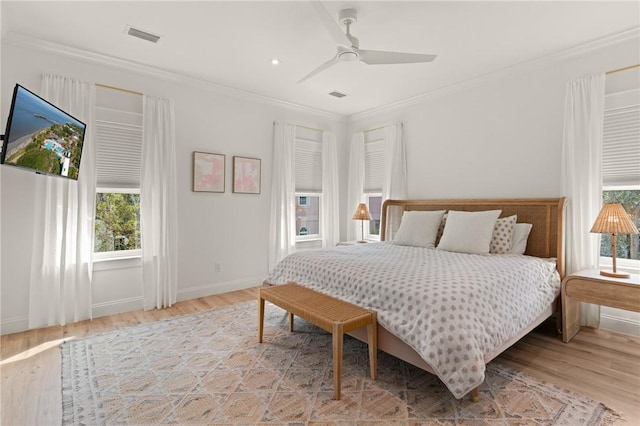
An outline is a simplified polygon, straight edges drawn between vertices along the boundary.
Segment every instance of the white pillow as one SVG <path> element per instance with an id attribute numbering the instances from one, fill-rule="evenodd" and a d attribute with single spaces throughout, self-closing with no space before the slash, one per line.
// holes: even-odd
<path id="1" fill-rule="evenodd" d="M 478 212 L 455 211 L 449 210 L 448 216 L 442 237 L 437 248 L 443 250 L 458 252 L 480 254 L 487 254 L 490 250 L 490 246 L 496 221 L 501 213 L 501 210 L 482 211 Z"/>
<path id="2" fill-rule="evenodd" d="M 495 254 L 506 254 L 511 253 L 513 230 L 517 220 L 517 215 L 510 216 L 498 219 L 495 224 L 490 245 L 490 253 Z"/>
<path id="3" fill-rule="evenodd" d="M 511 254 L 523 254 L 526 250 L 527 243 L 528 237 L 532 228 L 532 224 L 526 223 L 516 223 L 514 227 L 511 246 Z"/>
<path id="4" fill-rule="evenodd" d="M 400 226 L 393 241 L 394 244 L 429 248 L 434 248 L 437 231 L 443 215 L 445 211 L 404 211 Z"/>

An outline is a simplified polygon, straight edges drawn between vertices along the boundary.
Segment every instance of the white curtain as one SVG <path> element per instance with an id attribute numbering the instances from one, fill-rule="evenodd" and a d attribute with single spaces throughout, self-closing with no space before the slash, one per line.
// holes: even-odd
<path id="1" fill-rule="evenodd" d="M 331 247 L 336 245 L 339 241 L 339 192 L 338 175 L 337 152 L 335 136 L 330 132 L 323 132 L 322 165 L 322 186 L 323 194 L 321 215 L 322 219 L 323 247 Z"/>
<path id="2" fill-rule="evenodd" d="M 347 201 L 347 240 L 361 240 L 361 231 L 360 222 L 352 219 L 358 205 L 365 201 L 364 192 L 365 168 L 365 159 L 364 136 L 364 132 L 357 132 L 352 135 L 350 150 Z"/>
<path id="3" fill-rule="evenodd" d="M 605 79 L 605 74 L 585 77 L 568 82 L 566 90 L 564 118 L 562 186 L 564 194 L 568 198 L 567 212 L 566 274 L 587 268 L 594 269 L 598 267 L 599 251 L 599 235 L 589 232 L 600 209 L 602 201 L 602 145 Z M 581 304 L 581 324 L 598 328 L 600 319 L 600 310 L 598 305 Z"/>
<path id="4" fill-rule="evenodd" d="M 172 101 L 143 95 L 143 128 L 140 207 L 141 245 L 142 249 L 144 310 L 168 307 L 176 302 L 177 290 L 177 200 L 175 132 L 174 106 Z"/>
<path id="5" fill-rule="evenodd" d="M 91 287 L 96 175 L 94 137 L 95 88 L 94 84 L 54 75 L 43 75 L 42 80 L 42 97 L 75 117 L 87 125 L 77 181 L 51 176 L 37 176 L 35 188 L 35 220 L 33 226 L 34 235 L 29 290 L 29 328 L 64 324 L 91 318 Z"/>
<path id="6" fill-rule="evenodd" d="M 388 199 L 406 199 L 408 195 L 408 185 L 407 174 L 406 153 L 403 126 L 401 123 L 384 127 L 385 137 L 385 172 L 382 191 L 382 202 Z M 401 216 L 401 212 L 390 211 L 386 222 L 388 236 L 392 235 L 394 231 L 398 229 Z"/>
<path id="7" fill-rule="evenodd" d="M 296 126 L 292 124 L 274 122 L 274 139 L 271 196 L 269 252 L 269 270 L 273 269 L 279 261 L 295 250 L 295 239 L 296 235 L 295 224 L 295 148 Z"/>

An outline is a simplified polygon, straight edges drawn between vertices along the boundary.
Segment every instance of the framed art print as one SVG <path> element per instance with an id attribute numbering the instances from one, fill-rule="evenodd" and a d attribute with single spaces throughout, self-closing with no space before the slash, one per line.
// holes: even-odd
<path id="1" fill-rule="evenodd" d="M 193 152 L 193 192 L 212 192 L 223 193 L 225 190 L 225 155 L 221 154 L 198 152 Z"/>
<path id="2" fill-rule="evenodd" d="M 260 194 L 261 188 L 261 159 L 233 156 L 233 187 L 232 191 L 235 193 L 256 194 Z"/>

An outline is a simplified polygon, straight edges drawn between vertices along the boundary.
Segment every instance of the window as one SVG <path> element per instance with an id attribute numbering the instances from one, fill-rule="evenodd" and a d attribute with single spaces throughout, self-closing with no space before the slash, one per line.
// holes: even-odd
<path id="1" fill-rule="evenodd" d="M 320 196 L 316 194 L 317 195 L 296 196 L 296 222 L 297 236 L 312 237 L 312 236 L 319 237 L 320 233 Z"/>
<path id="2" fill-rule="evenodd" d="M 640 89 L 606 95 L 605 100 L 605 110 L 603 126 L 603 150 L 602 161 L 603 183 L 603 203 L 612 202 L 620 202 L 626 211 L 631 217 L 636 226 L 640 226 Z M 640 270 L 640 235 L 617 235 L 617 254 L 619 268 Z M 607 265 L 611 263 L 611 235 L 602 234 L 600 252 L 601 264 Z"/>
<path id="3" fill-rule="evenodd" d="M 372 218 L 369 222 L 368 239 L 379 239 L 380 235 L 381 215 L 381 210 L 382 198 L 381 194 L 367 194 L 367 204 L 370 214 Z"/>
<path id="4" fill-rule="evenodd" d="M 114 192 L 118 190 L 111 190 L 103 192 L 97 192 L 96 197 L 96 208 L 94 252 L 98 253 L 109 252 L 117 252 L 141 249 L 140 238 L 140 198 L 138 193 Z"/>
<path id="5" fill-rule="evenodd" d="M 140 255 L 140 179 L 142 136 L 142 96 L 98 86 L 96 90 L 96 163 L 97 175 L 94 259 L 99 260 Z"/>
<path id="6" fill-rule="evenodd" d="M 295 171 L 296 201 L 296 241 L 305 241 L 321 239 L 321 225 L 322 179 L 322 133 L 315 130 L 298 127 L 296 133 Z"/>
<path id="7" fill-rule="evenodd" d="M 364 187 L 365 199 L 372 218 L 369 222 L 369 226 L 365 234 L 365 239 L 372 240 L 379 240 L 380 236 L 382 189 L 384 177 L 384 169 L 385 165 L 384 156 L 384 128 L 364 132 L 365 143 L 365 178 Z"/>
<path id="8" fill-rule="evenodd" d="M 636 227 L 640 226 L 640 189 L 631 190 L 629 189 L 623 189 L 619 190 L 603 190 L 603 203 L 615 202 L 619 202 L 630 216 Z M 640 260 L 640 234 L 633 235 L 616 235 L 616 255 L 619 260 L 625 259 Z M 611 235 L 607 234 L 601 234 L 601 243 L 600 256 L 610 258 L 612 257 Z"/>

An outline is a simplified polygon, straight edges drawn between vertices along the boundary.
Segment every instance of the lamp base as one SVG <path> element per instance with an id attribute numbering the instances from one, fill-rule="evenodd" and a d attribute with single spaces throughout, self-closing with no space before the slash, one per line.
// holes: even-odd
<path id="1" fill-rule="evenodd" d="M 605 271 L 601 270 L 599 275 L 616 278 L 629 278 L 630 274 L 629 273 L 621 272 Z"/>

